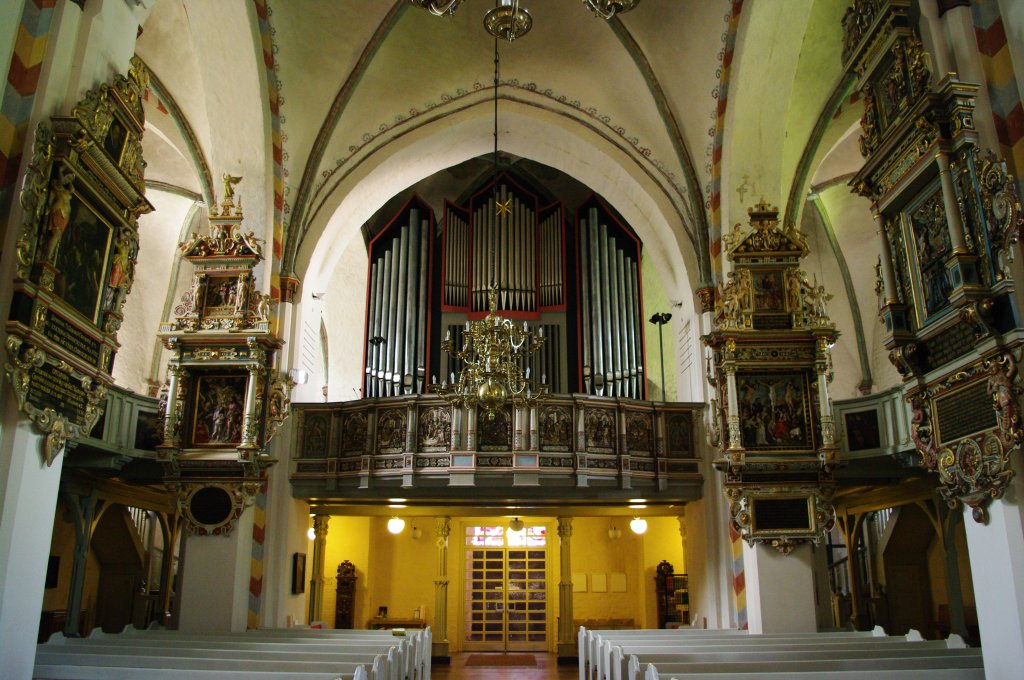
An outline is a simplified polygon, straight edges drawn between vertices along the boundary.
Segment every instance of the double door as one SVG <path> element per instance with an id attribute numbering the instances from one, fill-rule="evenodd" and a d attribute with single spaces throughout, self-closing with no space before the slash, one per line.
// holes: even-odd
<path id="1" fill-rule="evenodd" d="M 529 526 L 518 532 L 513 532 L 502 526 L 473 526 L 466 529 L 464 596 L 465 600 L 464 621 L 465 630 L 464 645 L 466 650 L 495 651 L 544 651 L 547 647 L 547 577 L 546 526 Z"/>

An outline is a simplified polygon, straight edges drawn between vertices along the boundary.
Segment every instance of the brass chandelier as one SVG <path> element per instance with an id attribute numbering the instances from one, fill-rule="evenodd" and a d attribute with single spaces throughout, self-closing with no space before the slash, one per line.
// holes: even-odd
<path id="1" fill-rule="evenodd" d="M 542 326 L 534 334 L 525 320 L 521 327 L 497 313 L 499 290 L 495 280 L 494 265 L 496 240 L 492 240 L 490 263 L 490 289 L 488 293 L 488 313 L 483 319 L 465 322 L 462 349 L 456 349 L 449 330 L 441 344 L 441 350 L 457 361 L 464 362 L 458 377 L 451 371 L 450 382 L 444 381 L 439 385 L 433 379 L 430 389 L 455 406 L 468 407 L 479 405 L 491 420 L 509 400 L 515 408 L 531 407 L 547 396 L 546 378 L 542 376 L 540 390 L 536 393 L 530 375 L 530 359 L 545 343 Z M 511 214 L 511 200 L 501 204 L 498 199 L 498 95 L 500 65 L 498 47 L 499 35 L 495 35 L 494 58 L 494 135 L 492 186 L 492 200 L 495 210 L 494 228 L 499 228 L 498 216 Z"/>
<path id="2" fill-rule="evenodd" d="M 495 7 L 487 12 L 484 19 L 484 26 L 491 35 L 511 42 L 529 32 L 532 27 L 533 20 L 528 10 L 521 6 L 520 0 L 496 0 Z M 628 12 L 638 5 L 641 0 L 583 0 L 583 4 L 598 17 L 608 20 L 618 14 Z M 436 16 L 454 15 L 464 0 L 408 0 L 410 4 L 430 12 Z"/>

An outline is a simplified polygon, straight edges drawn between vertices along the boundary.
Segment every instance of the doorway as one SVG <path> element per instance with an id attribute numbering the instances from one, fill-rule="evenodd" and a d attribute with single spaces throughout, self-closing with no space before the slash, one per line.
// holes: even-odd
<path id="1" fill-rule="evenodd" d="M 464 648 L 468 651 L 545 651 L 547 647 L 547 526 L 526 524 L 519 532 L 502 525 L 473 525 L 464 527 Z"/>

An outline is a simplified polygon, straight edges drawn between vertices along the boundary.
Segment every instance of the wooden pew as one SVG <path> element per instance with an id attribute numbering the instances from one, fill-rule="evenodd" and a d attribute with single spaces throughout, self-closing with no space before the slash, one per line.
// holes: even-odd
<path id="1" fill-rule="evenodd" d="M 662 660 L 646 659 L 642 662 L 654 666 L 661 673 L 688 678 L 696 674 L 714 674 L 743 673 L 746 677 L 760 678 L 762 672 L 781 673 L 859 671 L 866 673 L 878 671 L 916 671 L 949 669 L 968 670 L 984 670 L 981 649 L 959 649 L 921 650 L 903 650 L 896 652 L 845 652 L 839 650 L 804 652 L 742 652 L 735 654 L 709 655 L 693 654 L 690 659 Z M 630 680 L 643 680 L 640 659 L 634 655 L 628 659 L 626 677 Z"/>
<path id="2" fill-rule="evenodd" d="M 608 636 L 617 639 L 636 639 L 653 638 L 671 640 L 697 638 L 704 639 L 720 637 L 746 636 L 748 631 L 735 629 L 711 629 L 683 628 L 667 630 L 658 629 L 622 630 L 607 629 L 603 630 L 591 630 L 580 626 L 578 634 L 578 656 L 580 680 L 587 680 L 595 672 L 599 637 Z"/>
<path id="3" fill-rule="evenodd" d="M 648 637 L 636 635 L 621 636 L 616 632 L 594 633 L 589 644 L 588 661 L 590 676 L 580 676 L 585 680 L 591 677 L 601 680 L 609 680 L 611 669 L 621 667 L 621 656 L 615 664 L 612 659 L 613 647 L 621 647 L 625 655 L 648 648 L 665 652 L 680 652 L 689 649 L 732 649 L 740 646 L 819 645 L 824 643 L 847 644 L 889 644 L 912 641 L 924 641 L 915 630 L 906 637 L 885 636 L 884 630 L 877 626 L 873 631 L 847 631 L 816 633 L 791 633 L 750 635 L 743 631 L 727 630 L 716 636 L 713 631 L 696 631 L 674 636 L 669 634 L 675 631 L 653 631 L 656 635 Z"/>
<path id="4" fill-rule="evenodd" d="M 901 670 L 808 671 L 798 672 L 762 672 L 752 676 L 750 673 L 699 673 L 676 676 L 672 674 L 661 675 L 655 665 L 648 665 L 643 680 L 749 680 L 753 679 L 758 680 L 985 680 L 984 669 L 947 669 Z"/>
<path id="5" fill-rule="evenodd" d="M 249 677 L 275 680 L 293 676 L 315 680 L 341 677 L 365 680 L 404 680 L 414 678 L 414 669 L 409 668 L 400 652 L 408 648 L 406 640 L 385 638 L 344 641 L 323 639 L 317 640 L 283 637 L 249 637 L 244 633 L 205 635 L 152 635 L 142 634 L 102 635 L 84 639 L 56 637 L 37 648 L 35 677 L 74 678 L 79 671 L 86 677 L 104 677 L 104 669 L 114 671 L 118 677 L 151 677 L 152 670 L 180 671 L 176 677 L 211 677 L 220 678 Z"/>
<path id="6" fill-rule="evenodd" d="M 430 668 L 431 632 L 429 628 L 413 631 L 405 636 L 397 636 L 388 631 L 338 631 L 314 629 L 262 629 L 246 631 L 242 633 L 192 633 L 169 630 L 149 630 L 141 631 L 129 626 L 123 634 L 106 634 L 101 632 L 94 636 L 104 640 L 114 640 L 119 638 L 126 641 L 145 639 L 163 641 L 168 640 L 180 645 L 207 645 L 214 642 L 238 644 L 249 643 L 297 644 L 306 647 L 310 645 L 325 645 L 324 651 L 352 651 L 376 649 L 376 653 L 384 653 L 389 646 L 397 646 L 399 660 L 404 669 L 402 676 L 411 680 L 430 680 Z"/>
<path id="7" fill-rule="evenodd" d="M 135 656 L 127 654 L 104 655 L 60 654 L 37 657 L 33 678 L 50 680 L 135 679 L 142 678 L 216 680 L 285 680 L 291 678 L 302 680 L 334 680 L 338 678 L 357 680 L 372 680 L 386 675 L 379 658 L 374 660 L 371 672 L 367 674 L 365 664 L 307 663 L 297 659 L 290 661 L 249 661 L 212 658 L 185 658 L 177 656 Z"/>

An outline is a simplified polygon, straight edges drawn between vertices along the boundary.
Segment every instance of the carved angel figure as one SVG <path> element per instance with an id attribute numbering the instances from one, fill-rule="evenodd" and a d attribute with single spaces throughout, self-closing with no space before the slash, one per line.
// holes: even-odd
<path id="1" fill-rule="evenodd" d="M 987 384 L 987 393 L 993 397 L 993 406 L 999 415 L 1000 427 L 1004 434 L 1016 438 L 1019 419 L 1017 408 L 1016 392 L 1013 382 L 1017 373 L 1017 366 L 1011 357 L 1005 355 L 1001 360 L 994 362 Z"/>

